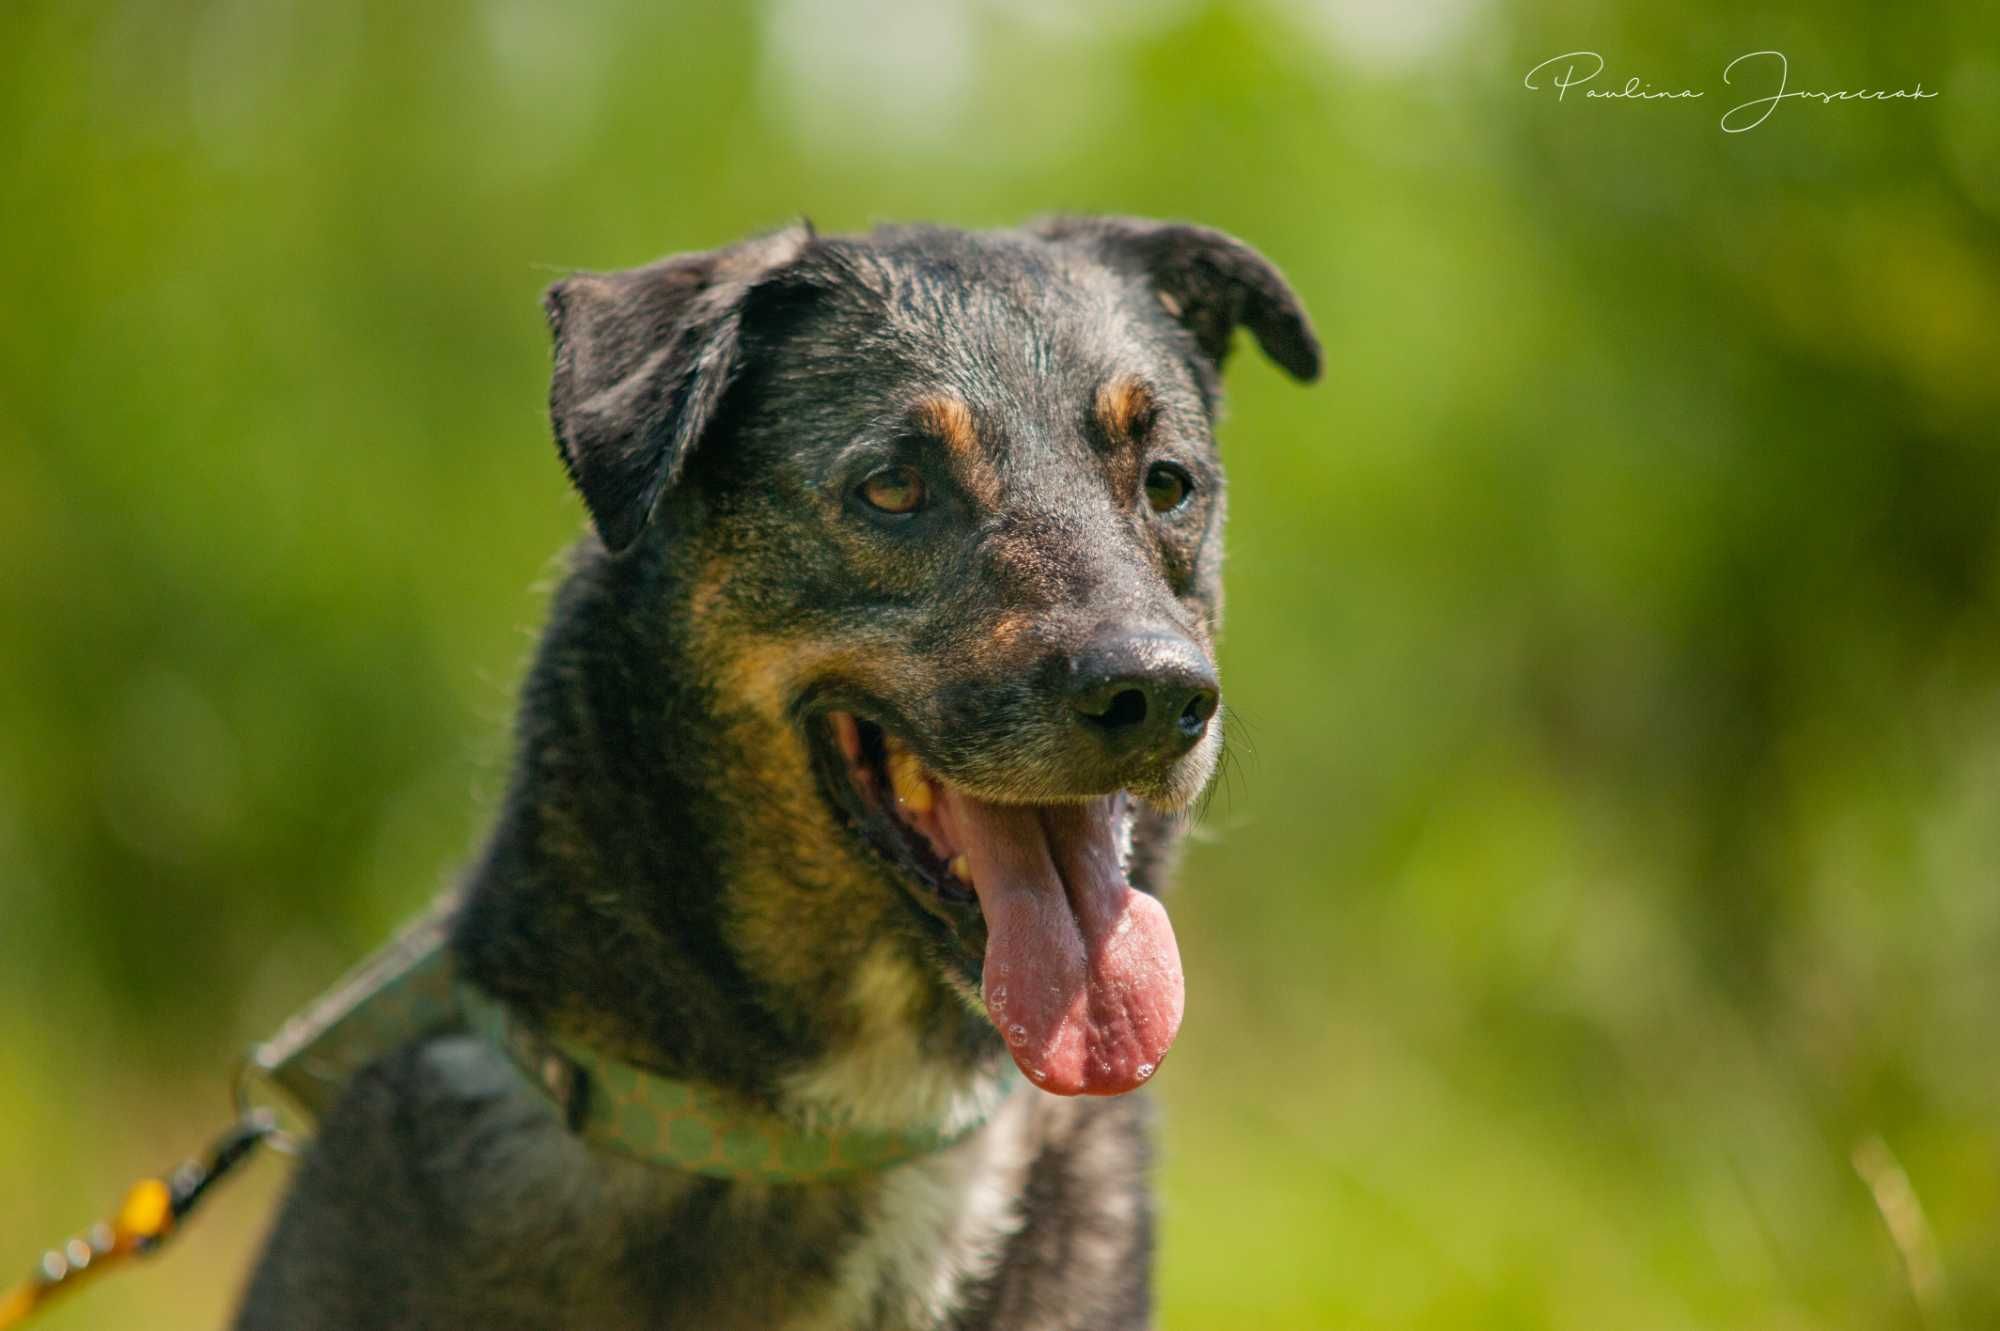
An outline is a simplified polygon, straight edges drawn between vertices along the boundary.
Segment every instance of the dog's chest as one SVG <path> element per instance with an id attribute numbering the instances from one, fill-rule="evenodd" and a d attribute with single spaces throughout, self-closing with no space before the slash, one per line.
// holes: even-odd
<path id="1" fill-rule="evenodd" d="M 846 1331 L 850 1328 L 932 1328 L 948 1325 L 967 1297 L 992 1275 L 1023 1219 L 1024 1190 L 1034 1151 L 1031 1097 L 1019 1094 L 1001 1109 L 987 1129 L 958 1147 L 888 1172 L 867 1203 L 857 1231 L 837 1262 L 828 1296 L 808 1313 L 788 1324 L 797 1331 Z"/>

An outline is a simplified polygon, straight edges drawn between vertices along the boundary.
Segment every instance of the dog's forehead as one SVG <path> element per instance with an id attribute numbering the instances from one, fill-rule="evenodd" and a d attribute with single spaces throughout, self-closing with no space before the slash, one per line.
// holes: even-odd
<path id="1" fill-rule="evenodd" d="M 958 397 L 980 413 L 1071 413 L 1113 379 L 1159 380 L 1156 391 L 1194 393 L 1194 385 L 1158 319 L 1149 316 L 1145 286 L 1082 252 L 1018 233 L 980 233 L 901 229 L 835 243 L 827 256 L 834 294 L 826 329 L 843 356 L 873 357 L 874 378 L 885 388 Z"/>
<path id="2" fill-rule="evenodd" d="M 879 310 L 898 324 L 915 331 L 935 333 L 987 325 L 1026 325 L 1054 330 L 1112 312 L 1124 295 L 1125 278 L 1080 252 L 1017 233 L 983 233 L 925 230 L 883 232 L 838 244 L 849 277 L 880 301 Z"/>

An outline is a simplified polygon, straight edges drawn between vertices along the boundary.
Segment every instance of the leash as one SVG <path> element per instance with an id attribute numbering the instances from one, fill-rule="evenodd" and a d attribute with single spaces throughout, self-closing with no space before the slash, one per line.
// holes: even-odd
<path id="1" fill-rule="evenodd" d="M 449 895 L 245 1055 L 234 1080 L 235 1118 L 203 1155 L 189 1159 L 165 1176 L 141 1179 L 130 1188 L 112 1215 L 45 1253 L 26 1279 L 0 1297 L 0 1331 L 19 1327 L 57 1295 L 160 1250 L 219 1182 L 264 1148 L 294 1155 L 300 1143 L 280 1122 L 323 1118 L 352 1074 L 381 1054 L 455 1018 L 444 943 L 457 899 Z"/>
<path id="2" fill-rule="evenodd" d="M 159 1251 L 180 1228 L 214 1186 L 257 1152 L 258 1148 L 282 1134 L 270 1113 L 259 1111 L 238 1120 L 216 1139 L 204 1156 L 188 1159 L 164 1177 L 147 1177 L 132 1185 L 110 1218 L 97 1222 L 63 1244 L 44 1253 L 30 1276 L 0 1298 L 0 1331 L 19 1326 L 56 1295 L 75 1288 L 133 1258 L 149 1256 Z"/>

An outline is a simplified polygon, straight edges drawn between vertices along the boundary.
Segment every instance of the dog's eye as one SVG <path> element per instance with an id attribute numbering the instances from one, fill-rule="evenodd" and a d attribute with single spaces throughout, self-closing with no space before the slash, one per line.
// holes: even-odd
<path id="1" fill-rule="evenodd" d="M 909 514 L 921 507 L 925 499 L 925 487 L 921 476 L 915 468 L 903 464 L 884 468 L 868 476 L 859 487 L 860 498 L 878 511 L 893 515 Z"/>
<path id="2" fill-rule="evenodd" d="M 1185 470 L 1172 463 L 1156 462 L 1148 469 L 1145 479 L 1145 492 L 1148 503 L 1155 512 L 1168 513 L 1175 511 L 1185 504 L 1194 487 L 1193 480 Z"/>

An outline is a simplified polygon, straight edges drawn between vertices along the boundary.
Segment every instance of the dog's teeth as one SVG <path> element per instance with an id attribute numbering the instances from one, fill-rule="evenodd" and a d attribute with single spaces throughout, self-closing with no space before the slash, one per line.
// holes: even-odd
<path id="1" fill-rule="evenodd" d="M 950 873 L 960 880 L 967 883 L 972 882 L 968 856 L 961 853 L 953 857 L 947 866 Z"/>
<path id="2" fill-rule="evenodd" d="M 920 761 L 907 748 L 897 747 L 887 756 L 887 765 L 892 787 L 899 802 L 911 812 L 919 815 L 929 812 L 933 806 L 933 793 Z"/>

